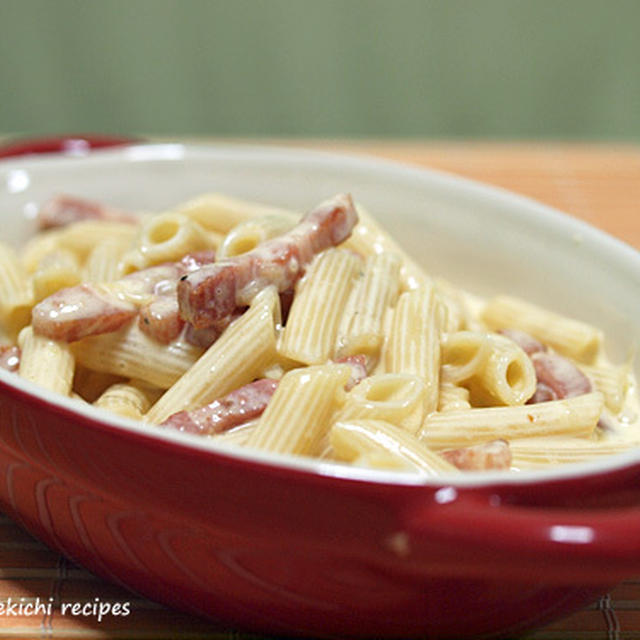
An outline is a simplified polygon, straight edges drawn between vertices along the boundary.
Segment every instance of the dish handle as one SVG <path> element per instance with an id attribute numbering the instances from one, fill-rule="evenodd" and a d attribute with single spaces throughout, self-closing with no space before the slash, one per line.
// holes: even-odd
<path id="1" fill-rule="evenodd" d="M 432 503 L 415 507 L 405 517 L 405 531 L 395 542 L 397 548 L 424 570 L 426 565 L 431 573 L 436 570 L 480 578 L 520 579 L 527 574 L 533 580 L 566 584 L 612 584 L 640 573 L 640 506 L 590 509 L 570 509 L 546 506 L 519 505 L 504 503 L 495 495 L 461 494 L 444 504 Z"/>
<path id="2" fill-rule="evenodd" d="M 0 158 L 4 158 L 16 156 L 52 153 L 61 153 L 69 155 L 84 155 L 92 150 L 117 146 L 124 146 L 141 142 L 142 139 L 124 136 L 116 136 L 97 134 L 68 134 L 68 135 L 10 139 L 0 144 Z"/>

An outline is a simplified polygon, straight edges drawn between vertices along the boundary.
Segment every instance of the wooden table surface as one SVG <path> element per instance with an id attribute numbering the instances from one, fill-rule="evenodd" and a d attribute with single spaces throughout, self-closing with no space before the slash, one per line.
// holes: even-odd
<path id="1" fill-rule="evenodd" d="M 611 145 L 500 143 L 437 143 L 429 142 L 264 140 L 264 144 L 276 144 L 373 155 L 449 172 L 502 187 L 536 199 L 571 214 L 607 231 L 640 249 L 640 146 Z M 58 611 L 51 615 L 9 615 L 0 613 L 0 638 L 232 638 L 239 640 L 256 637 L 213 629 L 207 622 L 167 610 L 96 578 L 34 540 L 6 517 L 0 515 L 0 603 L 9 599 L 31 602 L 36 598 L 46 601 L 50 598 L 80 601 L 107 600 L 131 603 L 132 613 L 126 618 L 107 617 L 99 623 L 95 617 L 62 616 Z M 589 607 L 530 636 L 534 640 L 640 638 L 640 580 L 629 580 Z"/>

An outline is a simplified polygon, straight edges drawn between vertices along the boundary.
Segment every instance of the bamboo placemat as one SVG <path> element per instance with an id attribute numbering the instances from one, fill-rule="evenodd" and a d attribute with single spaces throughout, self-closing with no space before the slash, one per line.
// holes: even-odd
<path id="1" fill-rule="evenodd" d="M 264 141 L 360 153 L 367 153 L 451 172 L 506 188 L 534 198 L 583 219 L 640 248 L 640 148 L 629 146 L 543 145 L 517 144 L 410 143 L 323 141 Z M 50 598 L 66 602 L 130 602 L 131 614 L 126 617 L 105 616 L 99 623 L 96 616 L 63 615 L 57 610 L 24 616 L 0 614 L 0 638 L 127 638 L 132 639 L 213 638 L 243 640 L 258 637 L 215 628 L 205 621 L 168 610 L 99 579 L 43 546 L 5 516 L 0 515 L 0 602 L 48 603 Z M 640 583 L 640 579 L 627 581 L 590 606 L 529 636 L 533 640 L 605 639 L 618 640 L 640 638 Z"/>

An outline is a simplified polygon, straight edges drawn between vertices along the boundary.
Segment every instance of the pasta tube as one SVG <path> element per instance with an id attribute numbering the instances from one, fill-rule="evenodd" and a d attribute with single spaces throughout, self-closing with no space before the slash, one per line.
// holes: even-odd
<path id="1" fill-rule="evenodd" d="M 106 389 L 103 393 L 94 403 L 96 407 L 108 410 L 119 415 L 133 419 L 141 419 L 151 406 L 151 399 L 143 388 L 130 384 L 115 384 Z"/>
<path id="2" fill-rule="evenodd" d="M 328 364 L 298 369 L 288 372 L 281 380 L 272 398 L 247 442 L 247 446 L 274 452 L 302 455 L 316 455 L 320 453 L 319 447 L 330 426 L 333 414 L 344 402 L 344 387 L 352 372 L 348 365 Z"/>
<path id="3" fill-rule="evenodd" d="M 330 438 L 334 456 L 339 460 L 351 462 L 358 460 L 377 466 L 388 467 L 393 459 L 398 461 L 398 467 L 409 466 L 429 475 L 436 475 L 441 472 L 458 472 L 456 468 L 442 457 L 429 449 L 427 445 L 404 430 L 382 420 L 349 420 L 336 422 L 331 429 Z"/>
<path id="4" fill-rule="evenodd" d="M 43 258 L 34 274 L 31 277 L 31 281 L 35 303 L 42 300 L 60 289 L 74 286 L 80 283 L 80 269 L 77 258 L 70 251 L 61 249 L 50 253 Z"/>
<path id="5" fill-rule="evenodd" d="M 510 446 L 513 458 L 513 466 L 520 468 L 535 468 L 544 466 L 586 461 L 605 456 L 612 455 L 628 450 L 634 446 L 640 446 L 640 441 L 632 442 L 625 440 L 609 440 L 601 441 L 584 438 L 568 438 L 557 437 L 553 438 L 527 438 L 513 441 Z"/>
<path id="6" fill-rule="evenodd" d="M 602 332 L 587 324 L 549 311 L 519 299 L 506 296 L 499 296 L 490 300 L 486 305 L 481 315 L 482 320 L 493 330 L 508 328 L 518 329 L 526 332 L 559 352 L 580 362 L 589 364 L 593 361 L 599 350 L 602 342 Z"/>
<path id="7" fill-rule="evenodd" d="M 421 378 L 425 384 L 424 406 L 427 413 L 437 410 L 438 400 L 440 357 L 440 340 L 437 316 L 437 301 L 432 287 L 425 288 L 403 293 L 399 299 L 394 314 L 386 352 L 386 368 L 388 372 L 413 374 Z"/>
<path id="8" fill-rule="evenodd" d="M 169 212 L 154 216 L 144 223 L 141 227 L 136 249 L 140 254 L 142 267 L 148 267 L 166 262 L 178 261 L 186 254 L 213 248 L 213 245 L 202 227 L 186 216 L 173 212 Z"/>
<path id="9" fill-rule="evenodd" d="M 300 216 L 292 212 L 219 194 L 206 194 L 189 201 L 177 207 L 177 211 L 186 216 L 208 230 L 224 234 L 228 233 L 237 225 L 253 218 L 266 215 L 275 215 L 281 217 L 287 217 L 294 224 L 299 220 Z"/>
<path id="10" fill-rule="evenodd" d="M 368 256 L 386 253 L 392 253 L 400 256 L 402 263 L 400 274 L 400 284 L 403 291 L 424 287 L 429 285 L 431 281 L 429 277 L 425 272 L 400 246 L 365 209 L 358 205 L 357 208 L 359 223 L 355 228 L 350 238 L 342 246 L 352 249 L 363 256 Z"/>
<path id="11" fill-rule="evenodd" d="M 339 413 L 335 420 L 345 421 L 355 419 L 374 419 L 385 420 L 415 434 L 421 425 L 424 415 L 424 382 L 419 377 L 408 374 L 380 374 L 366 378 L 353 388 L 347 395 L 344 407 Z"/>
<path id="12" fill-rule="evenodd" d="M 217 259 L 220 259 L 237 256 L 252 250 L 265 241 L 289 231 L 295 223 L 295 217 L 287 215 L 276 215 L 272 214 L 253 218 L 233 227 L 224 238 L 217 252 Z"/>
<path id="13" fill-rule="evenodd" d="M 440 382 L 438 411 L 443 412 L 456 411 L 470 409 L 471 405 L 469 401 L 469 392 L 466 388 L 441 379 Z"/>
<path id="14" fill-rule="evenodd" d="M 600 365 L 592 366 L 584 365 L 580 365 L 580 368 L 584 374 L 588 376 L 597 390 L 603 393 L 606 407 L 613 413 L 616 414 L 622 410 L 627 390 L 629 386 L 629 366 Z"/>
<path id="15" fill-rule="evenodd" d="M 352 281 L 358 271 L 360 259 L 352 253 L 341 249 L 328 249 L 316 257 L 311 264 L 306 275 L 298 285 L 288 318 L 278 349 L 281 355 L 305 364 L 320 364 L 325 362 L 332 356 L 339 324 L 349 293 Z"/>
<path id="16" fill-rule="evenodd" d="M 73 343 L 72 348 L 79 363 L 88 368 L 99 372 L 140 379 L 152 385 L 165 389 L 170 387 L 196 362 L 203 350 L 180 340 L 166 345 L 160 343 L 144 334 L 139 328 L 138 323 L 135 322 L 119 331 L 85 338 Z"/>
<path id="17" fill-rule="evenodd" d="M 373 359 L 377 359 L 383 339 L 383 325 L 387 309 L 394 306 L 398 298 L 400 259 L 397 254 L 386 253 L 371 256 L 367 259 L 363 274 L 356 282 L 350 295 L 338 330 L 335 351 L 338 358 L 362 353 Z"/>
<path id="18" fill-rule="evenodd" d="M 188 411 L 206 404 L 252 381 L 276 356 L 275 339 L 275 326 L 280 320 L 279 298 L 274 287 L 268 287 L 260 292 L 254 299 L 249 309 L 226 329 L 220 337 L 209 348 L 167 391 L 150 410 L 145 417 L 146 421 L 159 424 L 178 411 Z"/>
<path id="19" fill-rule="evenodd" d="M 17 341 L 21 351 L 19 373 L 21 377 L 57 393 L 68 396 L 71 391 L 75 366 L 75 359 L 68 343 L 54 341 L 34 333 L 32 327 L 28 326 L 21 331 Z"/>
<path id="20" fill-rule="evenodd" d="M 118 279 L 121 275 L 119 264 L 122 257 L 128 247 L 128 243 L 122 243 L 117 240 L 107 240 L 98 244 L 90 253 L 87 259 L 84 270 L 84 280 L 97 283 L 102 282 L 110 282 Z"/>
<path id="21" fill-rule="evenodd" d="M 592 434 L 603 410 L 603 395 L 597 392 L 566 399 L 522 406 L 481 408 L 464 411 L 430 414 L 425 420 L 419 433 L 420 439 L 435 449 L 464 447 L 499 439 L 510 441 L 514 439 L 542 436 L 565 436 L 584 437 Z"/>
<path id="22" fill-rule="evenodd" d="M 31 308 L 33 304 L 33 300 L 27 276 L 14 250 L 7 244 L 0 242 L 0 321 L 8 334 L 14 338 L 23 327 L 29 322 Z"/>

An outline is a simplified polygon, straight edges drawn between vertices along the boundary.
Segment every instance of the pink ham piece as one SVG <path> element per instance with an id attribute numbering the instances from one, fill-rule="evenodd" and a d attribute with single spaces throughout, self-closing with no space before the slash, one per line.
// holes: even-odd
<path id="1" fill-rule="evenodd" d="M 155 298 L 154 300 L 140 308 L 138 324 L 142 332 L 157 341 L 163 344 L 168 344 L 177 338 L 182 330 L 185 323 L 180 317 L 178 305 L 176 297 L 171 295 L 163 295 Z"/>
<path id="2" fill-rule="evenodd" d="M 59 290 L 36 305 L 32 311 L 32 321 L 35 332 L 55 340 L 70 342 L 89 336 L 116 331 L 135 318 L 139 310 L 135 304 L 121 299 L 116 295 L 91 284 L 82 284 L 77 286 Z M 157 265 L 127 275 L 120 281 L 132 283 L 136 294 L 150 294 L 154 299 L 142 308 L 139 322 L 141 328 L 146 334 L 162 343 L 168 343 L 180 333 L 184 324 L 179 314 L 176 296 L 176 286 L 180 277 L 215 259 L 214 251 L 207 251 L 185 256 L 180 262 Z"/>
<path id="3" fill-rule="evenodd" d="M 72 342 L 88 336 L 117 331 L 130 321 L 137 315 L 138 309 L 134 304 L 124 301 L 109 293 L 102 291 L 90 284 L 84 284 L 73 287 L 59 290 L 36 305 L 32 311 L 32 325 L 35 332 L 54 340 Z"/>
<path id="4" fill-rule="evenodd" d="M 212 435 L 226 431 L 234 427 L 260 416 L 264 410 L 278 385 L 278 380 L 264 378 L 246 385 L 234 391 L 204 407 L 190 411 L 181 411 L 170 416 L 161 426 L 168 427 L 181 431 L 203 435 Z"/>
<path id="5" fill-rule="evenodd" d="M 14 345 L 0 345 L 0 367 L 11 372 L 15 372 L 19 369 L 20 361 L 20 348 Z"/>
<path id="6" fill-rule="evenodd" d="M 88 220 L 96 220 L 133 223 L 138 221 L 134 214 L 107 207 L 100 203 L 68 195 L 59 195 L 50 199 L 43 204 L 38 213 L 37 220 L 40 229 L 48 229 L 62 227 L 72 223 Z"/>
<path id="7" fill-rule="evenodd" d="M 546 401 L 563 399 L 581 395 L 591 392 L 593 388 L 589 379 L 568 359 L 553 353 L 535 353 L 531 357 L 536 373 L 538 383 L 535 394 L 527 403 L 534 404 Z"/>
<path id="8" fill-rule="evenodd" d="M 496 440 L 484 444 L 468 447 L 443 451 L 440 453 L 444 458 L 459 469 L 466 471 L 503 470 L 508 470 L 511 465 L 512 456 L 508 443 L 503 440 Z"/>
<path id="9" fill-rule="evenodd" d="M 293 287 L 314 255 L 347 239 L 359 218 L 350 195 L 337 195 L 309 212 L 293 230 L 263 243 L 250 252 L 203 267 L 182 279 L 178 286 L 178 298 L 182 317 L 198 329 L 209 327 L 216 321 L 231 314 L 237 307 L 247 306 L 255 294 L 268 285 L 275 285 L 280 293 Z"/>
<path id="10" fill-rule="evenodd" d="M 499 330 L 496 332 L 510 339 L 517 344 L 530 356 L 535 353 L 547 351 L 547 346 L 537 340 L 525 332 L 515 329 L 506 328 Z"/>

